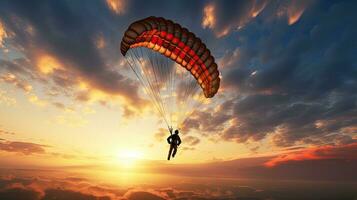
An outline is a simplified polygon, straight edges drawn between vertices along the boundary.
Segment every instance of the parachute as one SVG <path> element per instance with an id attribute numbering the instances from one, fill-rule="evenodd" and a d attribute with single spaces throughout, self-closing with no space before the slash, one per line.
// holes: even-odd
<path id="1" fill-rule="evenodd" d="M 193 33 L 184 28 L 180 25 L 164 18 L 151 16 L 147 18 L 133 22 L 126 31 L 122 39 L 120 49 L 128 64 L 135 74 L 154 105 L 168 126 L 176 125 L 178 127 L 198 106 L 214 96 L 219 89 L 220 83 L 219 71 L 214 59 L 206 45 Z M 199 91 L 200 86 L 204 96 Z"/>

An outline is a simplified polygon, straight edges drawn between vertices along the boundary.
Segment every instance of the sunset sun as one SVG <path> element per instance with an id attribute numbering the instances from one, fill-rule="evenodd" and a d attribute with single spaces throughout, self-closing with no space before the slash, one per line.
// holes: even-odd
<path id="1" fill-rule="evenodd" d="M 118 164 L 123 167 L 128 168 L 134 168 L 139 160 L 143 158 L 143 153 L 137 150 L 130 149 L 127 149 L 123 150 L 119 150 L 116 157 Z"/>

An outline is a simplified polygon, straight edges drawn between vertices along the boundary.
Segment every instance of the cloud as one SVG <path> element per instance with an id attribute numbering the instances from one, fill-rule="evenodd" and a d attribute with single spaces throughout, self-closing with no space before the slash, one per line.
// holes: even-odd
<path id="1" fill-rule="evenodd" d="M 0 179 L 0 197 L 8 197 L 0 199 L 31 199 L 41 200 L 52 199 L 60 199 L 77 200 L 81 199 L 110 200 L 115 200 L 122 199 L 121 197 L 125 194 L 126 190 L 121 188 L 112 187 L 96 184 L 91 182 L 87 179 L 80 177 L 70 177 L 50 176 L 48 173 L 41 178 L 36 178 L 35 172 L 39 174 L 44 173 L 40 170 L 30 170 L 28 171 L 24 170 L 23 173 L 30 175 L 26 177 L 18 175 L 6 178 L 5 176 Z M 26 198 L 21 196 L 21 194 L 29 194 Z"/>
<path id="2" fill-rule="evenodd" d="M 353 183 L 357 178 L 355 170 L 357 164 L 356 160 L 345 161 L 332 159 L 292 162 L 274 167 L 266 167 L 262 165 L 272 157 L 256 157 L 225 161 L 217 161 L 210 163 L 188 164 L 171 164 L 157 163 L 151 166 L 159 173 L 141 174 L 134 174 L 138 178 L 142 177 L 157 179 L 157 177 L 170 178 L 171 183 L 160 184 L 143 184 L 147 179 L 137 184 L 122 185 L 110 184 L 104 180 L 100 181 L 84 174 L 74 176 L 68 167 L 53 170 L 43 169 L 0 169 L 0 197 L 6 196 L 6 199 L 24 199 L 20 194 L 27 194 L 35 199 L 103 199 L 110 200 L 149 199 L 168 199 L 172 200 L 187 199 L 272 199 L 288 199 L 298 196 L 304 199 L 311 199 L 312 190 L 315 198 L 328 196 L 332 199 L 341 199 L 341 194 L 355 196 L 355 187 L 347 182 Z M 320 182 L 327 179 L 330 186 L 319 188 L 314 181 Z M 94 169 L 87 166 L 76 166 L 76 170 L 89 170 Z M 305 180 L 306 185 L 300 185 L 301 189 L 297 189 L 296 185 L 302 182 L 298 180 Z M 100 173 L 99 168 L 94 168 L 96 173 Z M 340 181 L 346 184 L 336 184 L 336 181 Z M 311 190 L 306 196 L 301 195 Z M 284 189 L 281 188 L 281 183 L 284 183 Z M 113 173 L 118 174 L 117 168 Z M 323 193 L 316 193 L 316 191 L 323 191 Z M 335 190 L 330 190 L 326 188 L 334 188 Z M 110 172 L 108 167 L 105 172 Z M 337 189 L 340 193 L 335 193 Z"/>
<path id="3" fill-rule="evenodd" d="M 106 0 L 106 2 L 108 6 L 114 13 L 119 14 L 124 14 L 125 12 L 125 7 L 127 2 L 124 0 Z"/>
<path id="4" fill-rule="evenodd" d="M 200 139 L 196 137 L 192 136 L 186 136 L 183 140 L 185 144 L 190 145 L 188 146 L 193 146 L 197 145 L 200 141 Z"/>
<path id="5" fill-rule="evenodd" d="M 4 46 L 4 41 L 8 36 L 4 26 L 2 22 L 0 20 L 0 48 L 3 48 Z"/>
<path id="6" fill-rule="evenodd" d="M 7 30 L 13 33 L 13 37 L 11 37 L 11 50 L 22 54 L 27 61 L 26 65 L 20 66 L 20 68 L 28 68 L 32 70 L 21 69 L 21 74 L 33 79 L 40 81 L 52 82 L 56 86 L 61 88 L 75 90 L 75 87 L 81 82 L 86 82 L 90 89 L 91 93 L 98 91 L 108 94 L 108 96 L 119 96 L 122 100 L 123 106 L 129 106 L 131 111 L 138 112 L 145 106 L 145 101 L 139 97 L 138 89 L 138 85 L 129 78 L 121 74 L 119 69 L 113 67 L 117 61 L 120 54 L 118 47 L 121 27 L 117 29 L 111 25 L 116 23 L 116 19 L 107 8 L 108 4 L 103 1 L 92 2 L 91 5 L 74 4 L 68 5 L 64 2 L 33 3 L 31 6 L 24 6 L 21 2 L 14 2 L 8 3 L 1 3 L 0 19 Z M 104 40 L 113 40 L 101 48 L 96 47 L 98 44 L 96 38 L 100 37 Z M 115 9 L 119 9 L 122 1 L 111 1 L 110 5 L 116 5 Z M 37 20 L 44 17 L 48 19 L 47 21 Z M 88 20 L 88 16 L 92 16 L 92 20 Z M 47 12 L 50 10 L 56 10 L 56 12 Z M 8 61 L 2 65 L 8 64 L 12 61 Z M 82 14 L 77 13 L 80 8 Z M 118 37 L 113 38 L 114 34 Z M 28 31 L 30 26 L 31 32 Z M 97 9 L 90 9 L 93 7 Z M 33 12 L 34 9 L 38 11 Z"/>
<path id="7" fill-rule="evenodd" d="M 289 4 L 287 8 L 288 24 L 291 25 L 292 25 L 298 21 L 307 7 L 311 4 L 312 1 L 310 0 L 304 0 L 300 1 L 296 0 L 292 0 Z"/>
<path id="8" fill-rule="evenodd" d="M 254 141 L 258 141 L 269 138 L 274 146 L 285 147 L 303 144 L 316 144 L 320 145 L 328 143 L 337 144 L 351 141 L 356 134 L 354 128 L 357 122 L 357 113 L 356 96 L 353 91 L 357 89 L 355 50 L 350 43 L 356 39 L 352 33 L 356 31 L 356 27 L 351 25 L 350 20 L 344 17 L 346 13 L 354 15 L 353 9 L 344 9 L 356 6 L 351 2 L 340 2 L 326 5 L 321 11 L 323 2 L 311 4 L 304 12 L 304 19 L 292 26 L 287 25 L 285 21 L 275 17 L 268 20 L 252 21 L 246 24 L 244 29 L 240 30 L 238 40 L 232 48 L 225 50 L 225 55 L 219 60 L 222 66 L 222 94 L 234 98 L 229 102 L 225 97 L 221 102 L 229 104 L 230 106 L 217 112 L 213 109 L 208 109 L 195 113 L 185 123 L 186 131 L 195 130 L 204 134 L 208 133 L 218 135 L 223 139 L 243 143 Z M 266 12 L 276 11 L 268 4 Z M 336 23 L 330 23 L 332 19 L 336 19 Z"/>
<path id="9" fill-rule="evenodd" d="M 3 141 L 5 142 L 0 142 L 0 150 L 3 151 L 18 153 L 25 154 L 23 155 L 40 154 L 44 154 L 45 152 L 45 148 L 43 147 L 47 147 L 45 145 L 41 145 L 39 144 L 26 142 L 10 141 Z"/>
<path id="10" fill-rule="evenodd" d="M 21 176 L 12 176 L 14 177 L 2 178 L 0 180 L 0 197 L 7 199 L 21 200 L 26 199 L 35 200 L 58 199 L 63 199 L 70 200 L 74 199 L 78 200 L 82 199 L 113 200 L 135 200 L 139 199 L 156 200 L 171 199 L 169 200 L 190 199 L 238 199 L 242 198 L 246 195 L 251 196 L 255 196 L 256 189 L 246 186 L 233 186 L 226 184 L 218 186 L 213 183 L 205 183 L 204 186 L 200 182 L 180 183 L 175 184 L 173 187 L 159 187 L 158 185 L 150 186 L 134 186 L 127 189 L 123 186 L 110 185 L 110 186 L 99 184 L 87 179 L 73 177 L 69 178 L 45 176 L 41 176 L 41 178 L 37 178 L 29 176 L 25 178 Z M 31 173 L 42 173 L 39 171 L 31 170 Z M 25 175 L 28 172 L 24 171 Z"/>
<path id="11" fill-rule="evenodd" d="M 125 195 L 128 200 L 139 200 L 143 199 L 150 200 L 164 200 L 167 198 L 164 198 L 155 194 L 149 192 L 141 191 L 130 191 Z"/>
<path id="12" fill-rule="evenodd" d="M 16 99 L 8 95 L 8 92 L 1 90 L 0 91 L 0 104 L 4 104 L 8 106 L 12 106 L 16 105 Z"/>
<path id="13" fill-rule="evenodd" d="M 2 129 L 0 129 L 0 134 L 9 135 L 15 135 L 15 132 L 9 131 Z"/>
<path id="14" fill-rule="evenodd" d="M 222 103 L 222 104 L 218 106 L 214 109 L 210 108 L 203 110 L 197 110 L 193 112 L 191 116 L 185 120 L 184 124 L 183 122 L 182 132 L 187 133 L 188 133 L 195 130 L 201 134 L 205 136 L 210 133 L 213 134 L 220 134 L 222 130 L 224 130 L 226 124 L 230 121 L 232 117 L 231 114 L 232 106 L 234 105 L 233 100 L 227 100 Z"/>
<path id="15" fill-rule="evenodd" d="M 6 82 L 7 83 L 12 84 L 21 89 L 27 93 L 28 93 L 32 90 L 32 86 L 30 84 L 23 80 L 17 78 L 16 75 L 9 73 L 8 74 L 4 74 L 0 76 L 0 81 Z"/>
<path id="16" fill-rule="evenodd" d="M 53 102 L 53 105 L 58 108 L 61 109 L 65 109 L 65 105 L 63 103 L 59 102 Z"/>
<path id="17" fill-rule="evenodd" d="M 288 25 L 293 25 L 301 18 L 306 8 L 310 7 L 313 1 L 306 0 L 300 1 L 296 0 L 275 2 L 266 0 L 240 1 L 225 0 L 223 1 L 211 1 L 204 6 L 203 11 L 202 23 L 201 24 L 203 28 L 208 28 L 212 30 L 218 38 L 226 36 L 235 31 L 238 31 L 244 27 L 260 15 L 260 13 L 266 10 L 262 17 L 259 17 L 259 20 L 266 21 L 270 21 L 275 18 L 287 18 Z"/>
<path id="18" fill-rule="evenodd" d="M 38 106 L 45 107 L 43 106 L 47 106 L 48 102 L 46 100 L 42 99 L 40 99 L 37 95 L 33 94 L 29 95 L 28 98 L 29 102 L 30 102 Z"/>
<path id="19" fill-rule="evenodd" d="M 251 19 L 255 17 L 264 9 L 268 2 L 264 0 L 262 1 L 233 1 L 227 0 L 225 1 L 213 1 L 209 3 L 204 7 L 203 11 L 202 28 L 208 28 L 212 29 L 215 33 L 217 37 L 227 36 L 226 35 L 233 30 L 236 30 L 240 28 L 250 21 Z"/>
<path id="20" fill-rule="evenodd" d="M 159 128 L 159 129 L 155 134 L 154 136 L 155 138 L 158 142 L 163 142 L 161 141 L 166 140 L 166 136 L 167 138 L 169 133 L 168 130 L 163 128 Z"/>
<path id="21" fill-rule="evenodd" d="M 88 194 L 84 194 L 80 192 L 67 190 L 57 189 L 47 189 L 45 192 L 45 197 L 44 195 L 43 199 L 54 199 L 73 200 L 110 200 L 110 198 L 108 197 L 99 197 Z"/>
<path id="22" fill-rule="evenodd" d="M 204 8 L 204 12 L 203 10 L 204 15 L 203 17 L 202 24 L 203 28 L 214 28 L 216 24 L 215 13 L 215 5 L 211 3 L 212 4 L 207 4 Z"/>
<path id="23" fill-rule="evenodd" d="M 33 190 L 26 189 L 20 188 L 8 188 L 10 189 L 6 189 L 0 190 L 0 198 L 3 199 L 8 199 L 21 200 L 19 199 L 28 200 L 39 200 L 40 198 L 40 194 Z"/>
<path id="24" fill-rule="evenodd" d="M 275 167 L 275 166 L 291 162 L 310 160 L 324 160 L 328 159 L 351 160 L 356 160 L 357 158 L 357 144 L 356 142 L 354 143 L 345 145 L 335 146 L 325 146 L 312 148 L 304 149 L 300 151 L 290 153 L 277 156 L 265 163 L 265 166 L 270 167 Z"/>

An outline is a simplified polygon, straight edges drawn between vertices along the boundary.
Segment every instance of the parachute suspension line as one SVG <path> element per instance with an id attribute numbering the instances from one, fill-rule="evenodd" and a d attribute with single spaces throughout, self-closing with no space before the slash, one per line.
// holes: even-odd
<path id="1" fill-rule="evenodd" d="M 174 90 L 175 82 L 176 72 L 176 68 L 177 67 L 173 66 L 172 65 L 171 76 L 172 81 L 170 94 L 171 100 L 171 102 L 174 102 L 175 99 L 177 94 L 176 95 Z M 170 120 L 172 124 L 173 122 L 172 116 L 173 114 L 173 109 L 174 108 L 170 107 L 171 111 L 170 112 Z M 168 60 L 167 61 L 168 63 Z M 177 127 L 177 124 L 176 125 Z"/>
<path id="2" fill-rule="evenodd" d="M 145 54 L 147 60 L 149 60 L 151 68 L 153 69 L 153 71 L 155 79 L 155 86 L 156 86 L 155 88 L 157 93 L 160 98 L 161 103 L 162 103 L 162 99 L 161 92 L 159 87 L 161 86 L 162 82 L 158 82 L 161 80 L 158 80 L 160 76 L 158 73 L 161 71 L 159 70 L 158 69 L 158 65 L 156 64 L 154 64 L 154 60 L 149 57 L 148 53 Z M 165 108 L 165 104 L 163 107 Z M 168 123 L 171 124 L 171 123 L 172 122 Z"/>
<path id="3" fill-rule="evenodd" d="M 156 101 L 160 108 L 160 109 L 164 116 L 163 118 L 168 122 L 168 124 L 172 125 L 172 121 L 169 122 L 168 115 L 172 111 L 167 112 L 167 102 L 162 99 L 163 97 L 160 87 L 166 85 L 164 84 L 168 76 L 169 69 L 170 69 L 166 58 L 162 57 L 161 56 L 161 55 L 157 53 L 153 53 L 150 51 L 142 51 L 146 49 L 144 48 L 139 48 L 137 49 L 141 49 L 136 52 L 139 53 L 140 51 L 140 55 L 134 54 L 138 57 L 146 57 L 148 61 L 150 61 L 149 65 L 152 70 L 152 73 L 150 72 L 148 67 L 140 60 L 140 63 L 143 69 L 143 74 L 149 84 L 150 89 L 155 101 Z M 155 72 L 162 72 L 159 74 L 163 74 L 158 77 L 158 73 Z M 153 83 L 156 82 L 156 84 Z"/>
<path id="4" fill-rule="evenodd" d="M 178 121 L 181 121 L 179 122 L 184 123 L 185 120 L 191 116 L 194 111 L 198 109 L 202 102 L 201 101 L 201 99 L 206 99 L 207 98 L 202 98 L 202 94 L 198 93 L 199 89 L 199 87 L 195 80 L 185 79 L 185 91 L 182 99 L 185 100 L 185 106 L 186 104 L 188 108 L 194 108 L 190 110 L 185 110 L 185 112 Z M 189 99 L 193 99 L 194 100 L 189 100 Z M 181 125 L 183 124 L 178 124 Z"/>
<path id="5" fill-rule="evenodd" d="M 168 114 L 166 108 L 167 110 L 167 102 L 165 101 L 166 95 L 162 94 L 161 91 L 161 87 L 165 87 L 164 84 L 166 80 L 167 76 L 166 72 L 168 68 L 168 66 L 163 64 L 162 60 L 164 59 L 157 53 L 153 53 L 152 52 L 153 56 L 148 56 L 151 61 L 150 57 L 151 59 L 152 57 L 155 62 L 155 66 L 154 64 L 153 67 L 159 69 L 156 71 L 160 72 L 160 83 L 158 88 L 160 97 L 161 98 L 161 102 L 163 106 L 165 109 L 165 117 L 169 118 L 168 117 Z M 172 122 L 169 122 L 170 125 L 172 125 Z M 164 99 L 164 100 L 162 99 L 163 97 Z M 168 118 L 167 120 L 169 121 Z"/>
<path id="6" fill-rule="evenodd" d="M 196 80 L 188 70 L 172 61 L 158 52 L 142 47 L 138 47 L 129 50 L 126 55 L 126 59 L 131 69 L 135 74 L 153 104 L 153 105 L 165 122 L 168 127 L 172 127 L 173 125 L 179 128 L 186 119 L 197 109 L 201 102 L 199 97 L 203 96 L 199 89 L 200 87 Z"/>
<path id="7" fill-rule="evenodd" d="M 149 70 L 149 69 L 142 60 L 143 55 L 142 54 L 142 49 L 140 48 L 139 47 L 141 54 L 137 57 L 142 59 L 139 60 L 143 70 L 144 70 L 144 76 L 146 79 L 148 83 L 153 95 L 155 99 L 158 103 L 160 107 L 160 108 L 165 116 L 165 120 L 166 119 L 166 115 L 165 106 L 163 104 L 161 97 L 157 91 L 157 90 L 153 84 L 151 80 L 153 80 L 152 76 L 150 75 L 152 74 Z M 140 53 L 138 52 L 137 52 L 138 54 Z"/>
<path id="8" fill-rule="evenodd" d="M 151 95 L 150 97 L 150 91 L 148 91 L 148 88 L 145 83 L 142 76 L 141 76 L 139 72 L 138 74 L 137 68 L 136 70 L 135 68 L 128 60 L 129 65 L 134 72 L 136 76 L 139 80 L 143 86 L 145 91 L 152 100 L 152 101 L 154 104 L 154 105 L 157 109 L 164 119 L 165 119 L 164 116 L 159 107 L 156 103 L 152 97 Z M 128 58 L 133 58 L 130 56 L 128 56 Z M 167 123 L 166 119 L 165 122 Z"/>
<path id="9" fill-rule="evenodd" d="M 156 73 L 154 73 L 155 69 L 155 65 L 150 65 L 149 65 L 151 69 L 154 72 L 149 71 L 150 69 L 140 60 L 142 67 L 145 71 L 144 74 L 152 90 L 156 100 L 157 100 L 165 116 L 165 119 L 167 113 L 165 108 L 166 106 L 164 105 L 160 91 L 160 84 L 156 84 L 152 82 L 155 82 L 150 80 L 157 80 Z M 139 48 L 140 53 L 140 57 L 143 58 L 144 54 L 142 50 L 144 48 Z M 154 75 L 154 78 L 152 78 L 152 75 Z M 146 57 L 148 57 L 146 53 Z M 149 58 L 148 60 L 150 60 Z M 149 63 L 151 64 L 151 62 Z"/>
<path id="10" fill-rule="evenodd" d="M 164 120 L 167 126 L 169 126 L 169 125 L 168 121 L 167 121 L 162 109 L 154 97 L 155 96 L 152 90 L 150 92 L 150 87 L 146 84 L 143 76 L 141 75 L 145 73 L 140 73 L 143 71 L 140 71 L 141 67 L 134 61 L 136 60 L 137 62 L 138 58 L 133 52 L 135 51 L 129 51 L 126 57 L 126 60 L 132 70 L 135 74 L 139 81 L 142 85 L 144 88 L 145 92 L 146 92 L 156 108 Z M 149 82 L 148 80 L 147 82 Z"/>

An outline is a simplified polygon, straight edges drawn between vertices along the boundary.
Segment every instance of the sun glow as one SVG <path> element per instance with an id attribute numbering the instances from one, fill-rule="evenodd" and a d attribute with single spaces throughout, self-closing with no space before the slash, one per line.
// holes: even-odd
<path id="1" fill-rule="evenodd" d="M 141 159 L 143 155 L 142 152 L 135 150 L 122 150 L 120 151 L 119 151 L 117 156 L 119 163 L 122 167 L 129 168 L 134 168 L 137 162 L 137 161 Z"/>

